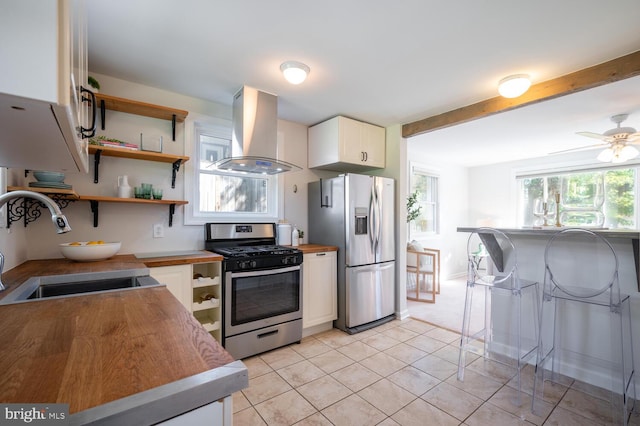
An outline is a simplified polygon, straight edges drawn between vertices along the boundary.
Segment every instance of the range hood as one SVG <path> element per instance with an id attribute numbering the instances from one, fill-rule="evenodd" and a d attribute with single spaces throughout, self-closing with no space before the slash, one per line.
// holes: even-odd
<path id="1" fill-rule="evenodd" d="M 244 85 L 236 94 L 233 101 L 233 125 L 231 157 L 220 160 L 214 164 L 218 169 L 255 174 L 273 174 L 302 169 L 297 166 L 277 159 L 277 96 Z"/>

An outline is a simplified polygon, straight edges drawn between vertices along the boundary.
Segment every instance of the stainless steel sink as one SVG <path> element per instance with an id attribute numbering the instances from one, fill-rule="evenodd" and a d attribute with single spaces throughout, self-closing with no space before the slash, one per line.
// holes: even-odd
<path id="1" fill-rule="evenodd" d="M 37 299 L 56 297 L 67 297 L 80 294 L 113 291 L 140 287 L 157 286 L 162 285 L 150 275 L 148 269 L 132 269 L 128 270 L 46 276 L 32 277 L 19 286 L 5 297 L 0 300 L 0 304 L 6 304 Z"/>

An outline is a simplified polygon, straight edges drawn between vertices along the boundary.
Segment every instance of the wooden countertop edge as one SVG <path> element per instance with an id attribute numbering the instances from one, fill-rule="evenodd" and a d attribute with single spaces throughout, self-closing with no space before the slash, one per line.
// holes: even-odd
<path id="1" fill-rule="evenodd" d="M 300 250 L 305 254 L 322 252 L 333 251 L 338 251 L 338 247 L 334 246 L 330 246 L 318 244 L 304 244 L 297 247 Z"/>

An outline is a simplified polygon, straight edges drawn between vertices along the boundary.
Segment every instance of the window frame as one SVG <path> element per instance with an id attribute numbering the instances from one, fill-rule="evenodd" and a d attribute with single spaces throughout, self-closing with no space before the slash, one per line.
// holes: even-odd
<path id="1" fill-rule="evenodd" d="M 211 222 L 277 222 L 278 214 L 282 211 L 283 189 L 283 180 L 277 175 L 263 176 L 268 182 L 268 211 L 264 213 L 244 212 L 204 212 L 199 210 L 200 200 L 200 150 L 199 136 L 204 133 L 213 137 L 231 141 L 232 133 L 232 122 L 228 120 L 191 113 L 185 122 L 185 152 L 190 154 L 191 160 L 185 163 L 185 173 L 184 186 L 185 199 L 189 202 L 185 206 L 184 225 L 201 225 Z M 235 173 L 221 173 L 226 175 Z M 280 136 L 277 141 L 280 145 Z"/>
<path id="2" fill-rule="evenodd" d="M 434 207 L 434 220 L 433 231 L 423 232 L 418 232 L 413 223 L 408 223 L 408 235 L 410 240 L 418 240 L 432 238 L 441 235 L 441 216 L 440 212 L 441 208 L 441 175 L 439 172 L 428 166 L 417 162 L 410 162 L 409 173 L 409 194 L 412 194 L 415 182 L 414 175 L 419 174 L 435 179 L 436 183 Z M 424 204 L 420 202 L 419 203 L 424 209 Z"/>

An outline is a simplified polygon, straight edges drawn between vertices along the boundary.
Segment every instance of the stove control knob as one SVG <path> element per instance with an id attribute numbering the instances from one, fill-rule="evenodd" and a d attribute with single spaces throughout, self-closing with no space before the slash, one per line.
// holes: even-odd
<path id="1" fill-rule="evenodd" d="M 250 266 L 250 267 L 255 268 L 257 264 L 255 260 L 253 260 L 249 262 Z"/>

